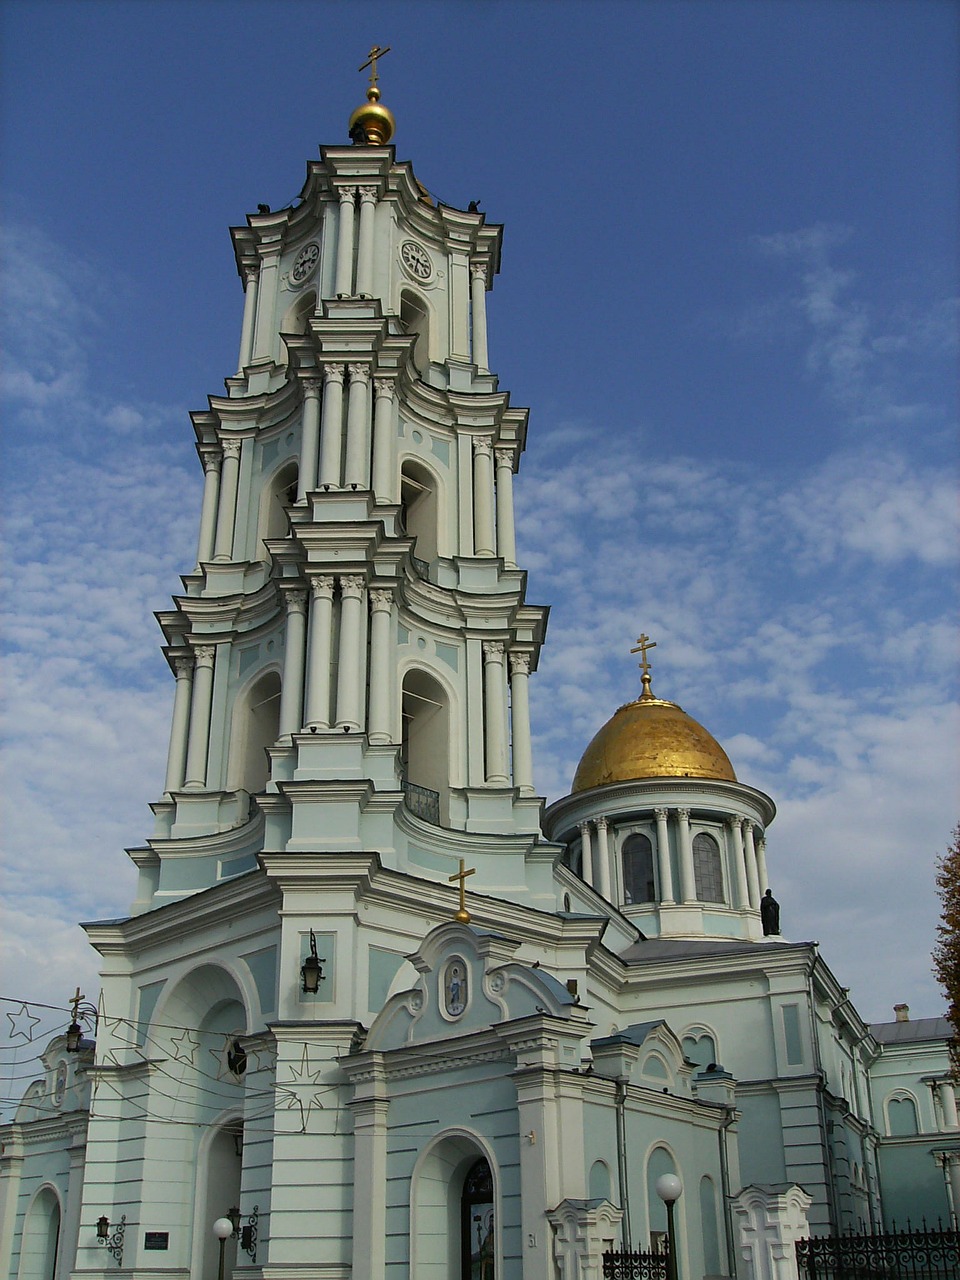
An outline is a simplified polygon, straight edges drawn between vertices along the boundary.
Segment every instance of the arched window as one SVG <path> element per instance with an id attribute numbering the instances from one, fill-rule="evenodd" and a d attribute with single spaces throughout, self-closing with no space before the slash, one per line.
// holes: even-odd
<path id="1" fill-rule="evenodd" d="M 461 1280 L 496 1280 L 495 1255 L 495 1215 L 493 1182 L 490 1167 L 486 1159 L 480 1158 L 468 1169 L 461 1194 Z"/>
<path id="2" fill-rule="evenodd" d="M 667 1216 L 664 1203 L 656 1193 L 656 1182 L 663 1174 L 676 1174 L 677 1170 L 674 1159 L 667 1149 L 658 1146 L 651 1151 L 647 1164 L 647 1197 L 648 1219 L 650 1226 L 650 1249 L 657 1251 L 666 1251 Z"/>
<path id="3" fill-rule="evenodd" d="M 407 796 L 407 806 L 420 816 L 437 824 L 445 825 L 449 820 L 449 756 L 450 710 L 446 691 L 436 679 L 422 669 L 411 669 L 403 677 L 401 705 L 401 770 Z"/>
<path id="4" fill-rule="evenodd" d="M 413 555 L 430 565 L 439 555 L 439 507 L 436 479 L 426 468 L 414 461 L 405 460 L 401 469 L 401 503 L 403 524 L 407 535 L 415 539 Z"/>
<path id="5" fill-rule="evenodd" d="M 911 1136 L 919 1133 L 919 1127 L 917 1109 L 915 1100 L 909 1096 L 892 1097 L 887 1104 L 889 1136 Z"/>
<path id="6" fill-rule="evenodd" d="M 596 1160 L 591 1166 L 589 1173 L 588 1192 L 591 1199 L 601 1199 L 612 1200 L 612 1183 L 610 1167 L 602 1160 Z"/>
<path id="7" fill-rule="evenodd" d="M 652 902 L 656 901 L 656 890 L 654 874 L 653 851 L 650 839 L 645 834 L 632 834 L 623 843 L 622 852 L 625 903 L 630 904 Z"/>
<path id="8" fill-rule="evenodd" d="M 714 836 L 701 831 L 693 838 L 693 858 L 695 883 L 697 900 L 701 902 L 724 902 L 723 881 L 719 846 Z"/>
<path id="9" fill-rule="evenodd" d="M 301 335 L 307 332 L 310 318 L 316 313 L 316 294 L 313 290 L 309 290 L 298 298 L 288 309 L 284 316 L 280 326 L 280 333 L 287 335 Z M 287 358 L 286 344 L 280 343 L 280 356 L 281 362 L 285 362 Z"/>
<path id="10" fill-rule="evenodd" d="M 405 289 L 401 294 L 400 305 L 400 318 L 401 326 L 407 334 L 414 335 L 416 339 L 413 349 L 413 361 L 419 373 L 425 373 L 430 360 L 429 343 L 429 314 L 425 302 L 414 293 Z"/>
<path id="11" fill-rule="evenodd" d="M 279 717 L 281 686 L 280 678 L 276 671 L 270 671 L 250 685 L 238 701 L 234 714 L 227 785 L 229 790 L 243 789 L 253 796 L 263 791 L 269 776 L 269 760 L 265 749 L 274 745 L 279 735 Z"/>
<path id="12" fill-rule="evenodd" d="M 292 460 L 279 469 L 264 488 L 261 494 L 258 530 L 257 560 L 268 561 L 270 556 L 266 546 L 267 541 L 287 537 L 289 530 L 289 520 L 286 509 L 297 501 L 298 466 L 296 461 Z"/>

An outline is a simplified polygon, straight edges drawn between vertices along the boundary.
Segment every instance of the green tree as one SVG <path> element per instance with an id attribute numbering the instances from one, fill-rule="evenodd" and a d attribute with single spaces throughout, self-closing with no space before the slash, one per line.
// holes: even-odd
<path id="1" fill-rule="evenodd" d="M 941 903 L 941 924 L 937 927 L 938 939 L 933 952 L 933 970 L 946 994 L 948 1005 L 947 1017 L 954 1032 L 950 1046 L 954 1078 L 960 1079 L 960 824 L 957 824 L 946 852 L 938 859 L 936 884 Z"/>

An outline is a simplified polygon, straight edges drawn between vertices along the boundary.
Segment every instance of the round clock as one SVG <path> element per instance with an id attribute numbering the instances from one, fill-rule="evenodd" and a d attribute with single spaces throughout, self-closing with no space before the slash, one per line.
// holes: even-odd
<path id="1" fill-rule="evenodd" d="M 412 275 L 421 280 L 428 280 L 432 274 L 432 265 L 428 255 L 422 247 L 413 241 L 405 241 L 401 247 L 401 258 L 405 267 L 409 270 Z"/>
<path id="2" fill-rule="evenodd" d="M 291 281 L 298 284 L 303 282 L 318 263 L 320 251 L 317 242 L 310 242 L 299 251 L 290 274 Z"/>

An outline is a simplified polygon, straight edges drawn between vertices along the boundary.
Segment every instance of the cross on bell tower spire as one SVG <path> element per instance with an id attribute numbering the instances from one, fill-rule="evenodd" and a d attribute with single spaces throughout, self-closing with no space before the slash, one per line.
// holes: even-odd
<path id="1" fill-rule="evenodd" d="M 642 674 L 642 682 L 643 690 L 640 698 L 649 698 L 653 697 L 651 686 L 651 666 L 647 658 L 648 651 L 656 646 L 656 642 L 651 641 L 648 635 L 642 632 L 637 641 L 637 646 L 629 652 L 634 653 L 641 652 L 641 659 L 640 666 Z"/>

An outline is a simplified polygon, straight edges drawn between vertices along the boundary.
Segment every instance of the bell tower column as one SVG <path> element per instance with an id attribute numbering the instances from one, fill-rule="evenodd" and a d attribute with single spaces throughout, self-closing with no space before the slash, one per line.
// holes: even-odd
<path id="1" fill-rule="evenodd" d="M 512 484 L 513 478 L 513 455 L 511 449 L 495 449 L 496 469 L 496 503 L 497 547 L 498 553 L 507 567 L 516 567 L 516 548 L 515 525 Z"/>
<path id="2" fill-rule="evenodd" d="M 319 443 L 320 421 L 320 393 L 321 383 L 318 378 L 310 377 L 303 380 L 302 438 L 301 455 L 298 480 L 297 505 L 306 504 L 306 494 L 316 489 Z"/>
<path id="3" fill-rule="evenodd" d="M 373 293 L 374 239 L 374 221 L 377 199 L 377 188 L 372 186 L 359 187 L 360 201 L 360 208 L 356 291 L 358 295 L 370 297 Z"/>
<path id="4" fill-rule="evenodd" d="M 597 866 L 599 891 L 606 901 L 612 901 L 609 832 L 608 819 L 604 816 L 599 816 L 595 822 L 597 837 Z"/>
<path id="5" fill-rule="evenodd" d="M 340 488 L 343 386 L 345 365 L 336 363 L 324 365 L 324 378 L 319 473 L 319 483 L 321 488 Z"/>
<path id="6" fill-rule="evenodd" d="M 345 469 L 344 482 L 347 487 L 365 490 L 368 486 L 369 431 L 369 397 L 370 369 L 364 364 L 349 364 L 349 382 Z"/>
<path id="7" fill-rule="evenodd" d="M 204 482 L 198 543 L 197 568 L 213 559 L 221 476 L 222 452 L 219 448 L 204 447 L 201 453 L 204 470 Z"/>
<path id="8" fill-rule="evenodd" d="M 361 729 L 361 712 L 360 679 L 361 674 L 360 653 L 364 583 L 363 577 L 358 575 L 340 577 L 341 599 L 341 608 L 337 692 L 337 727 L 355 731 Z"/>
<path id="9" fill-rule="evenodd" d="M 471 314 L 472 336 L 472 359 L 479 372 L 486 372 L 488 368 L 488 349 L 485 304 L 487 273 L 485 263 L 475 261 L 471 266 Z"/>
<path id="10" fill-rule="evenodd" d="M 759 881 L 756 855 L 753 836 L 753 821 L 744 818 L 743 825 L 747 877 L 750 899 L 750 907 L 754 910 L 759 910 L 761 893 Z"/>
<path id="11" fill-rule="evenodd" d="M 533 786 L 532 745 L 531 741 L 528 685 L 529 677 L 530 655 L 524 652 L 511 651 L 509 657 L 511 692 L 511 726 L 513 750 L 513 783 L 521 792 L 532 792 Z"/>
<path id="12" fill-rule="evenodd" d="M 303 723 L 302 709 L 305 669 L 304 665 L 306 637 L 306 591 L 297 589 L 284 592 L 284 602 L 286 610 L 286 632 L 279 717 L 279 737 L 287 738 L 300 731 Z"/>
<path id="13" fill-rule="evenodd" d="M 330 710 L 333 578 L 325 575 L 309 575 L 312 596 L 310 610 L 308 648 L 306 727 L 310 729 L 330 729 Z"/>
<path id="14" fill-rule="evenodd" d="M 336 296 L 351 296 L 353 292 L 353 261 L 356 188 L 350 187 L 341 187 L 339 193 L 339 212 L 335 288 Z"/>
<path id="15" fill-rule="evenodd" d="M 216 649 L 215 645 L 197 645 L 194 650 L 195 658 L 195 672 L 192 691 L 188 748 L 185 769 L 184 789 L 201 790 L 206 786 L 206 770 Z"/>
<path id="16" fill-rule="evenodd" d="M 581 875 L 583 880 L 592 887 L 594 883 L 592 845 L 590 822 L 584 821 L 579 824 L 579 829 L 581 837 Z"/>
<path id="17" fill-rule="evenodd" d="M 238 491 L 241 445 L 240 440 L 231 439 L 223 443 L 223 460 L 220 484 L 214 559 L 222 562 L 232 560 Z"/>
<path id="18" fill-rule="evenodd" d="M 254 333 L 257 307 L 259 278 L 259 264 L 246 264 L 243 269 L 245 285 L 244 292 L 244 304 L 238 368 L 237 373 L 241 374 L 243 370 L 251 361 L 253 352 Z"/>
<path id="19" fill-rule="evenodd" d="M 180 789 L 184 782 L 190 708 L 194 669 L 194 655 L 191 653 L 172 657 L 176 680 L 173 714 L 168 752 L 165 786 L 165 792 L 169 794 Z"/>
<path id="20" fill-rule="evenodd" d="M 392 597 L 388 590 L 379 589 L 369 591 L 371 615 L 369 705 L 369 736 L 371 743 L 388 743 L 391 739 L 390 709 L 391 705 L 391 669 L 390 632 Z"/>
<path id="21" fill-rule="evenodd" d="M 473 443 L 474 455 L 474 505 L 475 509 L 474 554 L 478 556 L 492 556 L 496 554 L 494 543 L 494 479 L 491 441 L 484 438 L 475 438 Z"/>
<path id="22" fill-rule="evenodd" d="M 395 484 L 393 477 L 395 468 L 394 450 L 395 429 L 394 425 L 395 413 L 394 384 L 391 379 L 375 378 L 374 383 L 375 400 L 373 434 L 372 486 L 376 500 L 383 503 L 397 501 L 394 494 Z"/>
<path id="23" fill-rule="evenodd" d="M 485 706 L 486 770 L 486 780 L 492 783 L 505 784 L 509 782 L 507 771 L 507 727 L 504 662 L 504 644 L 498 641 L 484 641 L 483 646 Z"/>

